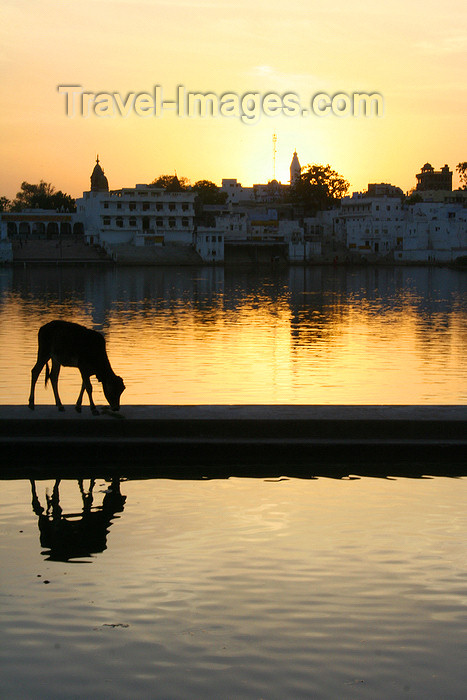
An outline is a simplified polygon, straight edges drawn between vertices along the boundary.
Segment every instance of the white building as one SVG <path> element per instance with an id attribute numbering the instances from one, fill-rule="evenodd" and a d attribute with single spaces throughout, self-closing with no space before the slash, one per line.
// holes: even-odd
<path id="1" fill-rule="evenodd" d="M 76 200 L 77 211 L 76 218 L 83 223 L 87 241 L 105 246 L 129 243 L 136 246 L 155 245 L 164 245 L 170 243 L 185 245 L 192 245 L 194 228 L 194 207 L 195 193 L 180 188 L 176 176 L 172 184 L 166 189 L 152 185 L 140 184 L 132 188 L 109 191 L 107 180 L 97 158 L 96 166 L 91 177 L 91 190 L 83 193 L 83 197 Z"/>
<path id="2" fill-rule="evenodd" d="M 402 250 L 396 252 L 396 261 L 417 262 L 450 262 L 463 255 L 467 255 L 467 209 L 457 204 L 447 204 L 431 202 L 424 202 L 408 207 L 406 213 L 406 225 Z"/>
<path id="3" fill-rule="evenodd" d="M 383 196 L 379 197 L 373 197 L 360 193 L 355 193 L 351 196 L 343 197 L 340 203 L 340 210 L 336 213 L 338 220 L 338 229 L 348 248 L 363 255 L 370 254 L 384 255 L 402 247 L 405 224 L 405 214 L 400 197 Z"/>
<path id="4" fill-rule="evenodd" d="M 195 249 L 197 252 L 205 262 L 220 263 L 224 261 L 224 244 L 225 238 L 224 233 L 220 228 L 202 227 L 198 227 L 195 237 Z"/>
<path id="5" fill-rule="evenodd" d="M 345 245 L 349 251 L 357 253 L 361 256 L 382 257 L 387 256 L 397 262 L 449 262 L 467 253 L 467 209 L 460 203 L 421 202 L 414 205 L 403 204 L 400 196 L 371 196 L 367 193 L 355 193 L 350 197 L 345 197 L 341 200 L 339 208 L 324 213 L 332 218 L 332 225 L 322 226 L 321 216 L 305 220 L 306 232 L 322 230 L 323 241 L 332 239 Z"/>
<path id="6" fill-rule="evenodd" d="M 241 184 L 237 179 L 222 179 L 222 184 L 220 188 L 220 191 L 227 194 L 228 196 L 227 202 L 231 204 L 238 204 L 242 201 L 249 200 L 252 196 L 252 188 L 244 188 Z"/>
<path id="7" fill-rule="evenodd" d="M 226 239 L 244 239 L 248 237 L 249 223 L 247 212 L 244 208 L 234 208 L 230 207 L 222 212 L 217 212 L 215 217 L 216 227 L 223 232 Z"/>

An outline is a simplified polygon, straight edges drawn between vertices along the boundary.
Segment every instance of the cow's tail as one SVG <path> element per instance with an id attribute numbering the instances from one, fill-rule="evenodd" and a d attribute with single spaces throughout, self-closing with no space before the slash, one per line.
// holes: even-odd
<path id="1" fill-rule="evenodd" d="M 47 385 L 50 375 L 49 366 L 47 361 L 46 365 L 45 380 L 45 387 L 47 387 Z"/>

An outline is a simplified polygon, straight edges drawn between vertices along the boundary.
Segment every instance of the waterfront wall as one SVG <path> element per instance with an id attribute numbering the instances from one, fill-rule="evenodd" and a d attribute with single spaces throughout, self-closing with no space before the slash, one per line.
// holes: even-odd
<path id="1" fill-rule="evenodd" d="M 0 240 L 0 264 L 10 263 L 13 262 L 13 251 L 11 242 L 8 240 Z"/>
<path id="2" fill-rule="evenodd" d="M 118 413 L 103 409 L 101 416 L 93 416 L 89 410 L 77 414 L 72 408 L 61 414 L 53 406 L 38 406 L 33 413 L 25 406 L 0 406 L 0 445 L 3 465 L 2 478 L 13 478 L 36 471 L 37 477 L 103 474 L 133 475 L 172 478 L 296 476 L 308 478 L 323 474 L 340 477 L 351 474 L 416 476 L 442 474 L 454 476 L 467 476 L 465 457 L 467 442 L 467 408 L 463 406 L 258 406 L 251 405 L 199 406 L 126 406 Z"/>

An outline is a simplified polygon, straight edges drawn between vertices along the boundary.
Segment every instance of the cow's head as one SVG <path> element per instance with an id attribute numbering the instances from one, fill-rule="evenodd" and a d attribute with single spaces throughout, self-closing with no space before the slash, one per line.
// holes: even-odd
<path id="1" fill-rule="evenodd" d="M 103 382 L 103 388 L 104 394 L 110 406 L 114 411 L 118 411 L 120 407 L 120 397 L 124 390 L 125 386 L 122 378 L 116 375 Z"/>

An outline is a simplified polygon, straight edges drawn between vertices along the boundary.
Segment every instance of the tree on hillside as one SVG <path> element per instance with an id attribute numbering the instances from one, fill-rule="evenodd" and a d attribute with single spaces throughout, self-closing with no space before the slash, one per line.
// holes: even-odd
<path id="1" fill-rule="evenodd" d="M 305 166 L 302 170 L 301 176 L 291 185 L 289 197 L 290 201 L 301 204 L 304 206 L 306 212 L 310 213 L 331 208 L 337 201 L 347 194 L 350 184 L 340 174 L 333 170 L 329 164 L 325 165 L 314 164 Z"/>
<path id="2" fill-rule="evenodd" d="M 179 178 L 177 175 L 161 175 L 153 180 L 151 184 L 159 187 L 163 188 L 168 191 L 182 191 L 188 189 L 190 183 L 188 179 L 184 177 Z"/>
<path id="3" fill-rule="evenodd" d="M 30 208 L 36 208 L 53 210 L 76 211 L 75 200 L 69 195 L 65 194 L 61 191 L 56 191 L 52 184 L 41 180 L 39 184 L 32 184 L 25 181 L 21 184 L 21 188 L 11 206 L 12 211 L 19 211 Z"/>
<path id="4" fill-rule="evenodd" d="M 460 162 L 456 167 L 456 171 L 458 172 L 460 179 L 461 189 L 467 189 L 467 161 L 465 162 Z"/>

